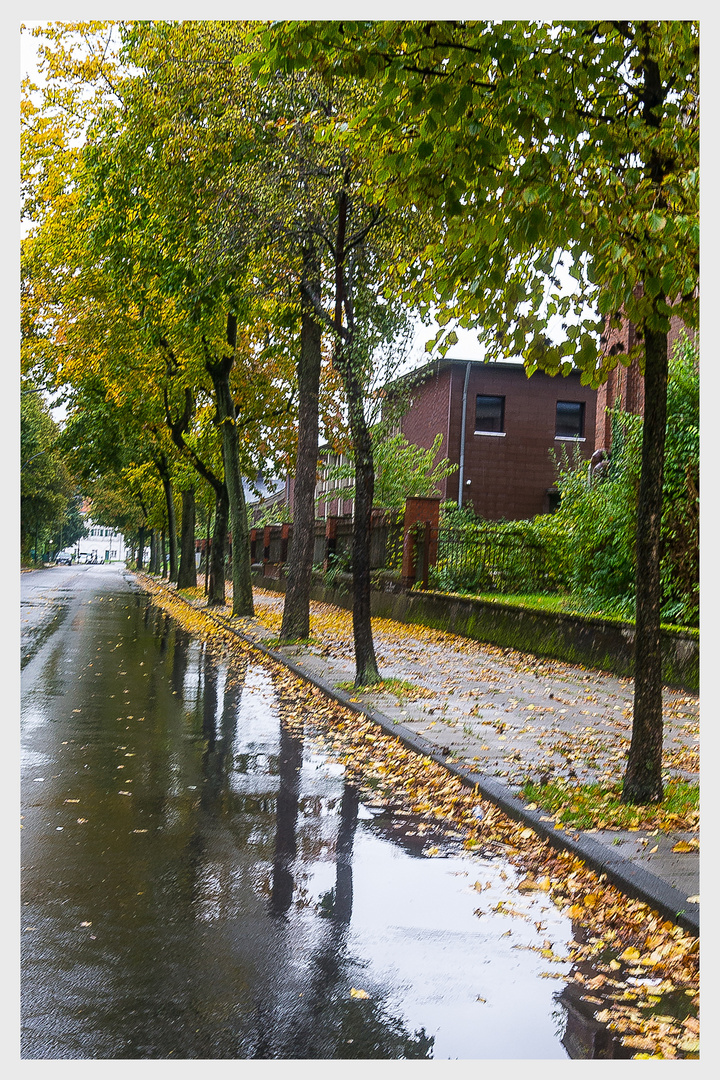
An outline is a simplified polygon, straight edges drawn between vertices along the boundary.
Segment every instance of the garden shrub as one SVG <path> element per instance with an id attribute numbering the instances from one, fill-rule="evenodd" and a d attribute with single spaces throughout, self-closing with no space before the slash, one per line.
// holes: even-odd
<path id="1" fill-rule="evenodd" d="M 571 461 L 566 454 L 556 457 L 561 498 L 559 510 L 537 524 L 556 563 L 560 579 L 582 607 L 626 618 L 634 617 L 635 591 L 635 531 L 641 463 L 642 418 L 615 407 L 611 410 L 612 452 L 608 470 L 602 478 L 591 477 L 588 462 Z M 696 626 L 698 619 L 698 597 L 699 381 L 697 347 L 684 335 L 677 345 L 670 362 L 661 541 L 661 617 L 667 622 Z"/>

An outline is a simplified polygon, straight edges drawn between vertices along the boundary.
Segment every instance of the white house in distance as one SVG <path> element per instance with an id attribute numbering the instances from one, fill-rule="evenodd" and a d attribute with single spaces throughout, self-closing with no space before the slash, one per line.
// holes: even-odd
<path id="1" fill-rule="evenodd" d="M 118 561 L 125 561 L 128 552 L 124 536 L 109 527 L 96 524 L 88 515 L 87 503 L 82 506 L 81 511 L 83 522 L 87 530 L 87 536 L 83 537 L 76 541 L 72 548 L 68 548 L 59 554 L 70 556 L 75 562 L 84 562 L 88 561 L 108 563 Z"/>
<path id="2" fill-rule="evenodd" d="M 109 527 L 97 525 L 87 517 L 85 524 L 88 532 L 87 536 L 77 541 L 75 547 L 75 555 L 79 562 L 89 558 L 97 562 L 104 562 L 125 561 L 127 551 L 124 536 Z"/>

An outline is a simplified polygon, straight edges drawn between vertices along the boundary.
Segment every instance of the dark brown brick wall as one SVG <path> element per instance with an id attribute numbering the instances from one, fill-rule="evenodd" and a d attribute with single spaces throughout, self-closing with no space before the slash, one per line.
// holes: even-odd
<path id="1" fill-rule="evenodd" d="M 609 378 L 598 390 L 597 400 L 595 442 L 596 447 L 609 449 L 611 445 L 611 426 L 608 412 L 618 401 L 624 410 L 639 415 L 644 415 L 644 380 L 640 370 L 639 363 L 636 358 L 628 367 L 620 363 L 610 374 Z M 626 319 L 619 329 L 607 329 L 604 336 L 606 340 L 605 347 L 608 351 L 614 347 L 620 347 L 620 351 L 626 355 L 637 342 L 635 326 Z M 676 342 L 686 328 L 678 317 L 672 317 L 668 340 L 668 355 L 671 356 Z M 695 335 L 695 331 L 687 331 L 692 340 Z"/>
<path id="2" fill-rule="evenodd" d="M 547 490 L 553 487 L 556 474 L 549 450 L 578 445 L 584 459 L 594 451 L 596 391 L 581 385 L 579 374 L 553 377 L 538 372 L 528 379 L 522 366 L 510 364 L 484 364 L 472 363 L 468 386 L 465 461 L 464 504 L 471 502 L 477 513 L 490 520 L 527 518 L 549 510 Z M 443 455 L 459 465 L 461 434 L 461 410 L 465 362 L 456 361 L 438 365 L 425 382 L 411 393 L 412 404 L 401 427 L 409 441 L 429 448 L 438 430 L 443 433 Z M 578 444 L 555 440 L 556 405 L 558 400 L 581 401 L 585 403 L 585 441 Z M 505 434 L 500 436 L 475 434 L 475 408 L 477 394 L 505 396 Z M 445 481 L 442 497 L 457 500 L 459 474 L 455 473 Z"/>
<path id="3" fill-rule="evenodd" d="M 452 373 L 452 369 L 447 369 L 434 372 L 421 384 L 410 390 L 409 397 L 409 406 L 401 425 L 402 431 L 409 442 L 429 449 L 439 431 L 444 437 L 438 460 L 448 456 L 452 461 L 456 460 L 449 451 L 448 426 Z M 453 482 L 451 477 L 442 482 L 441 498 L 456 498 L 448 493 L 448 484 Z"/>

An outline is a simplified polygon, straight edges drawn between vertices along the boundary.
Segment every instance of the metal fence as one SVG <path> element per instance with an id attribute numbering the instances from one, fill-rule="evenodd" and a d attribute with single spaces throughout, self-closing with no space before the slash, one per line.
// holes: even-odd
<path id="1" fill-rule="evenodd" d="M 431 532 L 430 543 L 437 541 L 437 558 L 435 563 L 426 569 L 423 561 L 419 563 L 425 574 L 416 574 L 416 580 L 426 579 L 431 587 L 444 591 L 518 593 L 545 591 L 553 588 L 551 568 L 543 545 L 520 530 L 516 531 L 489 523 L 456 527 L 441 526 Z M 426 541 L 419 539 L 418 559 L 423 560 Z"/>
<path id="2" fill-rule="evenodd" d="M 553 591 L 555 587 L 551 564 L 543 545 L 530 535 L 523 524 L 485 522 L 459 526 L 432 525 L 428 522 L 420 522 L 405 531 L 402 512 L 373 512 L 371 535 L 371 569 L 402 570 L 404 549 L 406 554 L 406 587 L 415 584 L 447 592 L 482 593 L 486 592 L 511 593 Z M 334 568 L 352 571 L 352 520 L 338 518 L 316 522 L 314 563 L 327 571 Z M 284 524 L 251 530 L 251 561 L 268 576 L 278 577 L 282 572 L 292 546 L 292 525 Z"/>

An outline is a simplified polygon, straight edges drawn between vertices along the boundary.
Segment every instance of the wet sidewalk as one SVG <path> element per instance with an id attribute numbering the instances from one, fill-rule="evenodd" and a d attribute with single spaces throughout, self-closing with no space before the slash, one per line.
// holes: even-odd
<path id="1" fill-rule="evenodd" d="M 256 588 L 254 618 L 230 618 L 229 607 L 211 614 L 354 710 L 366 713 L 388 730 L 474 784 L 488 797 L 553 841 L 566 846 L 624 890 L 652 904 L 687 927 L 697 931 L 699 916 L 699 832 L 597 829 L 583 831 L 559 825 L 552 816 L 517 797 L 523 783 L 566 779 L 577 784 L 621 782 L 631 733 L 633 682 L 601 671 L 482 644 L 444 632 L 382 619 L 372 619 L 377 661 L 383 678 L 399 680 L 398 692 L 355 692 L 351 686 L 355 672 L 351 613 L 326 604 L 311 603 L 311 642 L 288 646 L 277 645 L 284 596 Z M 664 692 L 664 777 L 697 780 L 699 725 L 697 696 L 666 688 Z M 685 850 L 673 851 L 681 843 Z"/>

